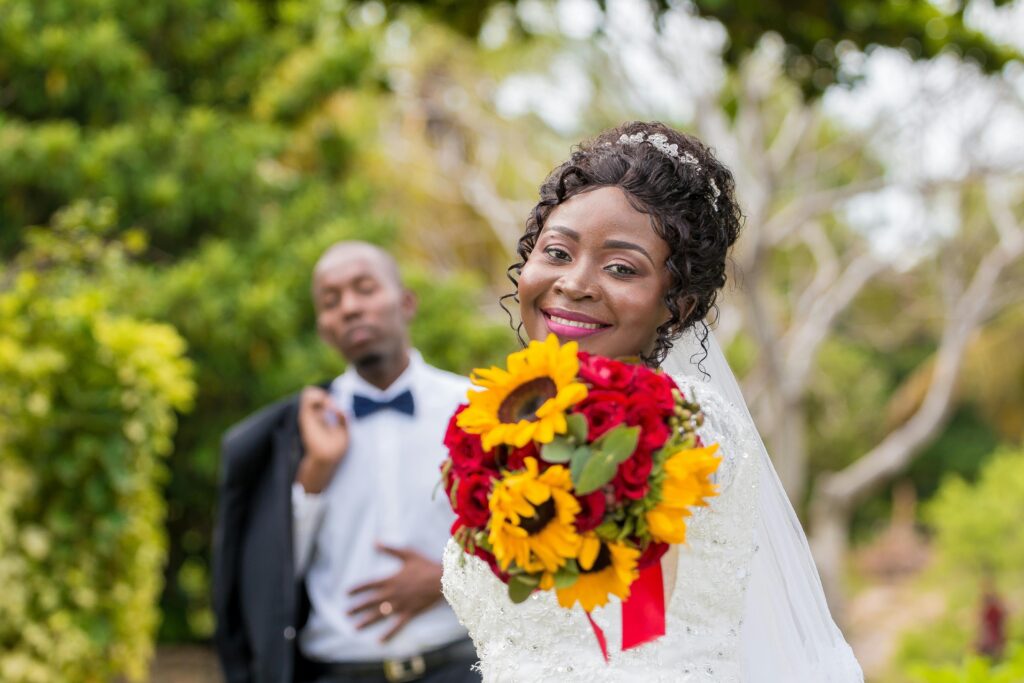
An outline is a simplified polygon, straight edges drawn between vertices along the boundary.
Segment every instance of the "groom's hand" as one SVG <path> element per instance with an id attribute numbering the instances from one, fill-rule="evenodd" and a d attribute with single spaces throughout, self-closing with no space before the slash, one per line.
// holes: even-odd
<path id="1" fill-rule="evenodd" d="M 396 618 L 393 627 L 381 638 L 381 642 L 388 642 L 417 615 L 434 605 L 441 597 L 441 565 L 412 550 L 378 545 L 379 550 L 403 561 L 403 566 L 397 573 L 385 579 L 362 584 L 349 591 L 350 596 L 366 592 L 370 597 L 348 612 L 349 616 L 364 614 L 363 620 L 357 625 L 357 629 L 364 629 L 390 616 Z"/>
<path id="2" fill-rule="evenodd" d="M 332 403 L 329 393 L 318 387 L 307 387 L 301 392 L 298 419 L 301 438 L 305 454 L 300 463 L 296 475 L 296 479 L 308 493 L 320 493 L 329 483 L 335 470 L 347 451 L 349 443 L 349 434 L 344 414 Z"/>

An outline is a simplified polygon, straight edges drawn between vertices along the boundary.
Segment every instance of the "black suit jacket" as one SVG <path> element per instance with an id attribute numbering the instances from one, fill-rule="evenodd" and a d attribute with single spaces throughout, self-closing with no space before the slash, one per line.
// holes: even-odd
<path id="1" fill-rule="evenodd" d="M 215 642 L 227 683 L 292 683 L 297 636 L 309 611 L 303 583 L 296 581 L 293 565 L 291 487 L 303 452 L 298 427 L 298 394 L 266 407 L 231 428 L 223 438 L 218 512 L 214 540 L 213 604 L 217 622 Z"/>

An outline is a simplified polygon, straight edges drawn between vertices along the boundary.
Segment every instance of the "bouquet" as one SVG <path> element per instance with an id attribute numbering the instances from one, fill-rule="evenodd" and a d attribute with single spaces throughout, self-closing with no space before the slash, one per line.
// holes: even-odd
<path id="1" fill-rule="evenodd" d="M 450 421 L 445 439 L 450 456 L 442 466 L 443 483 L 457 519 L 451 532 L 465 552 L 482 558 L 507 586 L 511 602 L 523 602 L 534 590 L 553 590 L 561 607 L 570 608 L 578 603 L 588 614 L 614 596 L 624 600 L 624 618 L 632 588 L 647 568 L 656 568 L 662 625 L 664 620 L 659 561 L 671 543 L 685 543 L 687 517 L 717 492 L 711 478 L 719 464 L 716 444 L 703 445 L 695 430 L 704 421 L 699 405 L 686 397 L 668 375 L 636 364 L 579 352 L 575 341 L 561 346 L 554 335 L 508 356 L 506 368 L 475 369 L 467 403 L 459 407 Z"/>

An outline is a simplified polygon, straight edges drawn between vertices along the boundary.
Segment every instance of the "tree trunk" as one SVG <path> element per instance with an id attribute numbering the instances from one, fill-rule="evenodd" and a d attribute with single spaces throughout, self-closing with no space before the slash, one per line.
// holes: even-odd
<path id="1" fill-rule="evenodd" d="M 842 583 L 844 563 L 848 550 L 849 509 L 829 495 L 829 486 L 831 475 L 824 475 L 819 478 L 810 511 L 813 525 L 813 533 L 810 540 L 811 549 L 815 559 L 829 606 L 836 623 L 842 625 L 845 617 L 845 594 Z"/>

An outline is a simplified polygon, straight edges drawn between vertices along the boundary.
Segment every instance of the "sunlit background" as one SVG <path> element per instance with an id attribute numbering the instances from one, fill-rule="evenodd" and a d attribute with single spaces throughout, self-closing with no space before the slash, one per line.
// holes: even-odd
<path id="1" fill-rule="evenodd" d="M 834 611 L 872 682 L 1024 681 L 1024 214 L 1024 2 L 895 0 L 646 2 L 641 0 L 347 2 L 343 0 L 0 0 L 0 617 L 0 680 L 11 683 L 219 680 L 211 642 L 210 551 L 221 433 L 253 409 L 342 370 L 341 361 L 316 339 L 308 291 L 311 266 L 328 243 L 353 237 L 377 242 L 395 252 L 422 304 L 413 339 L 430 362 L 461 373 L 513 350 L 516 340 L 496 299 L 512 290 L 505 274 L 540 182 L 577 140 L 628 119 L 660 119 L 700 136 L 733 169 L 746 219 L 716 325 L 782 478 L 806 527 Z M 996 607 L 1007 615 L 1003 647 L 987 642 L 983 625 Z"/>

